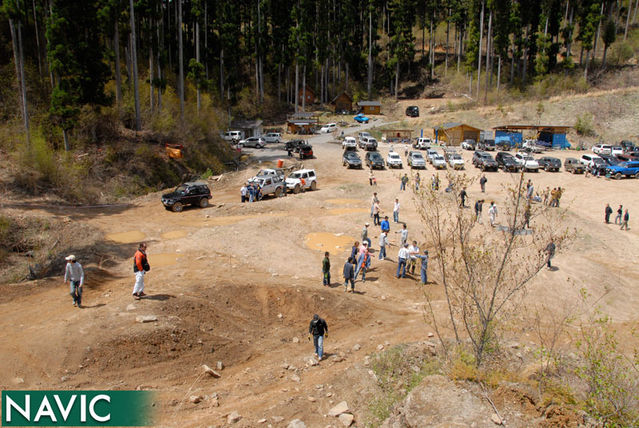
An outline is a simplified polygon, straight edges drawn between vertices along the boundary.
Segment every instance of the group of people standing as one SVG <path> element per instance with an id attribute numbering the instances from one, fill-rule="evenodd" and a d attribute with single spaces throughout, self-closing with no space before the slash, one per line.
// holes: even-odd
<path id="1" fill-rule="evenodd" d="M 241 203 L 250 202 L 254 202 L 262 198 L 261 189 L 260 185 L 256 183 L 251 182 L 247 182 L 242 186 L 240 190 L 241 194 Z"/>
<path id="2" fill-rule="evenodd" d="M 629 218 L 629 211 L 627 207 L 624 213 L 623 205 L 619 205 L 619 206 L 616 212 L 616 216 L 614 220 L 614 224 L 620 225 L 620 230 L 629 230 L 628 226 Z M 610 217 L 613 212 L 612 207 L 611 209 L 610 204 L 606 204 L 605 211 L 605 223 L 610 225 Z"/>

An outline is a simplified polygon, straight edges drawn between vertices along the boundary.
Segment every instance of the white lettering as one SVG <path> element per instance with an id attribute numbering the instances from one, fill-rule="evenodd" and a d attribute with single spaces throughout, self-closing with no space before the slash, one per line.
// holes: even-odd
<path id="1" fill-rule="evenodd" d="M 30 421 L 30 395 L 25 395 L 25 402 L 24 409 L 22 408 L 16 403 L 7 395 L 5 395 L 6 403 L 5 409 L 5 413 L 7 417 L 7 422 L 12 422 L 12 415 L 11 408 L 13 408 L 19 412 L 27 421 Z"/>
<path id="2" fill-rule="evenodd" d="M 91 417 L 95 420 L 99 422 L 106 422 L 110 420 L 110 412 L 105 416 L 100 416 L 95 413 L 94 407 L 97 402 L 103 400 L 110 403 L 110 396 L 103 394 L 101 394 L 94 397 L 91 401 L 89 405 L 89 410 Z"/>
<path id="3" fill-rule="evenodd" d="M 76 399 L 76 394 L 72 395 L 66 408 L 63 405 L 59 397 L 60 396 L 56 394 L 54 397 L 55 401 L 64 421 L 66 421 L 70 413 L 74 403 Z"/>
<path id="4" fill-rule="evenodd" d="M 44 396 L 39 408 L 34 419 L 34 422 L 39 422 L 40 418 L 45 417 L 49 417 L 53 423 L 58 421 L 49 402 L 46 396 Z"/>
<path id="5" fill-rule="evenodd" d="M 83 393 L 81 396 L 80 394 L 80 402 L 81 406 L 80 413 L 81 422 L 86 422 L 86 397 Z"/>

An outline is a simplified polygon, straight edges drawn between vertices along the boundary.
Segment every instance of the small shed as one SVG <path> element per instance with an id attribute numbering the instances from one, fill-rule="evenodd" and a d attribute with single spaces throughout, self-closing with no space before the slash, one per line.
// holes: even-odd
<path id="1" fill-rule="evenodd" d="M 479 141 L 481 129 L 466 124 L 453 122 L 454 123 L 447 123 L 433 128 L 433 135 L 436 143 L 442 141 L 453 146 L 462 144 L 460 143 L 467 139 L 471 139 L 475 141 Z"/>
<path id="2" fill-rule="evenodd" d="M 412 138 L 412 130 L 408 129 L 391 129 L 387 130 L 382 130 L 382 137 L 389 143 L 410 143 Z"/>
<path id="3" fill-rule="evenodd" d="M 495 127 L 495 143 L 506 142 L 513 146 L 520 146 L 523 141 L 523 131 L 532 131 L 536 140 L 544 146 L 559 149 L 565 149 L 570 147 L 570 143 L 567 141 L 566 134 L 571 126 L 555 125 L 505 125 L 501 126 Z"/>
<path id="4" fill-rule="evenodd" d="M 245 137 L 261 136 L 263 132 L 262 123 L 264 122 L 261 120 L 235 120 L 231 122 L 230 129 L 244 131 Z"/>
<path id="5" fill-rule="evenodd" d="M 342 92 L 342 93 L 338 95 L 332 100 L 332 104 L 334 104 L 335 108 L 335 112 L 345 111 L 349 112 L 353 110 L 352 105 L 352 97 L 348 94 L 346 92 Z"/>
<path id="6" fill-rule="evenodd" d="M 307 85 L 304 89 L 302 86 L 299 90 L 298 95 L 298 101 L 300 105 L 303 103 L 306 105 L 314 104 L 315 100 L 315 93 L 313 89 Z"/>
<path id="7" fill-rule="evenodd" d="M 317 119 L 287 119 L 287 129 L 289 133 L 294 134 L 300 134 L 307 135 L 313 133 L 317 125 Z"/>
<path id="8" fill-rule="evenodd" d="M 377 101 L 359 101 L 357 104 L 360 109 L 361 113 L 371 115 L 381 115 L 381 102 Z"/>

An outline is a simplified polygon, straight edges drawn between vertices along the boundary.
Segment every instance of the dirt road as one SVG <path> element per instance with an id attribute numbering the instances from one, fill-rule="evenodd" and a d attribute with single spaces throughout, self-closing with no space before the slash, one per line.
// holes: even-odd
<path id="1" fill-rule="evenodd" d="M 391 247 L 388 261 L 374 260 L 366 282 L 356 284 L 357 294 L 343 293 L 340 271 L 353 241 L 358 240 L 364 223 L 370 220 L 373 249 L 377 249 L 378 229 L 371 224 L 370 201 L 373 191 L 378 191 L 384 213 L 392 217 L 392 202 L 397 196 L 401 202 L 400 220 L 407 223 L 410 239 L 423 240 L 411 191 L 399 192 L 399 175 L 409 170 L 376 171 L 377 187 L 369 187 L 367 170 L 347 170 L 341 166 L 341 147 L 328 136 L 312 137 L 316 158 L 302 163 L 317 170 L 319 190 L 250 204 L 240 204 L 239 189 L 242 182 L 259 168 L 231 174 L 212 184 L 213 205 L 205 209 L 187 209 L 179 214 L 163 210 L 157 193 L 143 197 L 127 208 L 88 210 L 66 213 L 72 219 L 98 228 L 126 254 L 133 255 L 137 241 L 147 241 L 151 270 L 146 279 L 147 298 L 137 302 L 130 297 L 134 279 L 131 259 L 116 256 L 88 266 L 83 309 L 74 308 L 61 277 L 38 281 L 34 284 L 1 286 L 0 327 L 2 334 L 0 385 L 3 389 L 158 389 L 159 426 L 223 426 L 229 413 L 236 411 L 243 417 L 235 426 L 256 426 L 263 417 L 274 426 L 286 426 L 291 419 L 300 418 L 309 426 L 338 425 L 324 416 L 333 405 L 346 399 L 359 421 L 368 410 L 367 394 L 375 384 L 364 363 L 366 355 L 399 343 L 425 340 L 430 328 L 424 324 L 422 291 L 414 279 L 395 279 L 397 247 Z M 529 175 L 537 189 L 559 186 L 567 188 L 561 203 L 567 208 L 566 225 L 579 231 L 570 249 L 561 249 L 554 261 L 559 270 L 543 272 L 535 279 L 526 298 L 526 306 L 544 303 L 558 311 L 576 298 L 581 287 L 598 297 L 603 310 L 625 326 L 636 324 L 639 299 L 638 228 L 633 228 L 633 213 L 639 213 L 636 180 L 614 180 L 543 172 Z M 329 359 L 313 366 L 308 361 L 314 351 L 305 334 L 314 312 L 327 319 L 330 335 L 325 344 Z M 603 223 L 604 204 L 628 206 L 631 214 L 631 231 Z M 513 174 L 488 172 L 486 200 L 503 201 L 503 186 L 517 180 Z M 324 250 L 331 253 L 333 286 L 321 286 L 321 261 Z M 201 374 L 202 363 L 214 367 L 219 360 L 225 365 L 218 380 Z M 532 341 L 522 316 L 522 324 L 512 334 L 525 344 Z M 470 162 L 471 152 L 464 152 L 468 175 L 479 175 Z M 391 223 L 390 242 L 399 243 L 398 224 Z M 154 315 L 158 322 L 136 323 L 139 315 Z M 275 159 L 284 152 L 266 148 L 263 156 Z M 469 190 L 471 203 L 480 196 L 478 184 Z M 193 394 L 205 397 L 198 405 L 188 401 Z M 420 175 L 426 183 L 433 171 L 430 166 Z M 440 290 L 437 277 L 428 287 Z M 380 150 L 385 158 L 389 147 L 381 144 Z"/>

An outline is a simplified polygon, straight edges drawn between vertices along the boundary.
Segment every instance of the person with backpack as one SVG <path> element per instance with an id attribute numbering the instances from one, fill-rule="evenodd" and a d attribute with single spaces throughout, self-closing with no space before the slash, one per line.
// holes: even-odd
<path id="1" fill-rule="evenodd" d="M 144 277 L 145 273 L 149 271 L 150 267 L 146 253 L 147 245 L 143 241 L 139 246 L 134 256 L 133 270 L 136 278 L 133 290 L 133 297 L 137 300 L 147 295 L 144 292 Z"/>
<path id="2" fill-rule="evenodd" d="M 323 350 L 324 338 L 328 336 L 328 327 L 326 322 L 324 319 L 320 318 L 318 314 L 314 314 L 312 319 L 309 325 L 309 341 L 311 335 L 313 338 L 313 342 L 315 350 L 315 354 L 321 362 L 323 358 Z"/>
<path id="3" fill-rule="evenodd" d="M 322 262 L 323 284 L 323 286 L 330 286 L 330 265 L 329 252 L 325 252 L 325 256 Z"/>
<path id="4" fill-rule="evenodd" d="M 345 264 L 343 268 L 344 286 L 344 291 L 347 292 L 348 290 L 348 284 L 350 281 L 351 287 L 351 291 L 354 292 L 354 267 L 353 265 L 354 261 L 353 257 L 349 257 Z"/>

